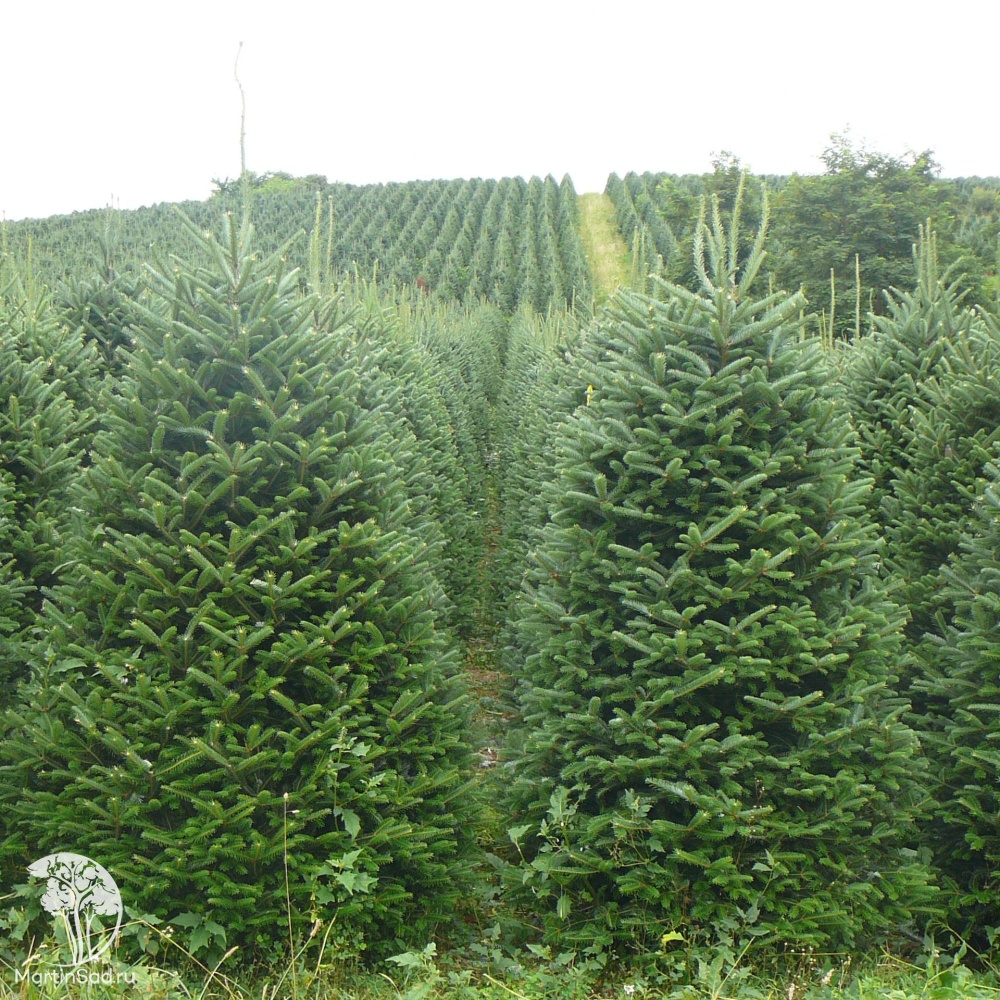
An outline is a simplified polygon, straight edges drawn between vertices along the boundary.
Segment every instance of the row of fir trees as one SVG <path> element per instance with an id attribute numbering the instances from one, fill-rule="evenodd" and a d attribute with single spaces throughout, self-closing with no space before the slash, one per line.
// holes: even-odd
<path id="1" fill-rule="evenodd" d="M 894 294 L 866 337 L 836 348 L 805 334 L 803 295 L 770 290 L 765 275 L 766 197 L 759 230 L 741 234 L 739 198 L 731 218 L 704 204 L 693 238 L 696 290 L 659 280 L 616 295 L 594 316 L 454 305 L 357 281 L 345 286 L 290 269 L 283 253 L 259 257 L 249 221 L 222 216 L 214 234 L 189 225 L 194 251 L 125 284 L 109 272 L 50 297 L 4 261 L 0 291 L 0 881 L 20 898 L 1 918 L 8 958 L 27 955 L 41 910 L 23 872 L 40 855 L 70 850 L 96 859 L 118 880 L 131 922 L 130 947 L 155 951 L 167 926 L 203 961 L 232 949 L 265 962 L 318 934 L 338 958 L 373 960 L 438 939 L 466 945 L 489 907 L 517 942 L 664 962 L 723 942 L 847 951 L 947 928 L 985 949 L 998 922 L 998 624 L 1000 620 L 1000 323 L 965 303 L 956 275 L 939 269 L 931 230 L 921 233 L 915 290 Z M 483 731 L 462 662 L 488 631 L 510 686 L 500 766 L 484 770 L 475 749 Z"/>

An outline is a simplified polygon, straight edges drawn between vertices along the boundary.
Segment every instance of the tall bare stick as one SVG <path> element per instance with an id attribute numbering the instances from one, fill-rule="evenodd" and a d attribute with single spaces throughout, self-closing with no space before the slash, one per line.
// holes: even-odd
<path id="1" fill-rule="evenodd" d="M 240 91 L 241 99 L 241 117 L 240 140 L 241 170 L 241 177 L 246 174 L 245 131 L 246 106 L 245 97 L 245 93 L 238 75 L 238 64 L 243 42 L 240 40 L 234 68 L 234 78 Z"/>

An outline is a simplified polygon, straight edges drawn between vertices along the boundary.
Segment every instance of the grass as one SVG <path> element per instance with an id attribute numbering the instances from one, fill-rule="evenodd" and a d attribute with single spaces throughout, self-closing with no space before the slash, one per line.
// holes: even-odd
<path id="1" fill-rule="evenodd" d="M 180 955 L 185 972 L 174 973 L 149 966 L 103 966 L 104 973 L 128 971 L 131 983 L 14 984 L 10 968 L 0 977 L 0 1000 L 38 1000 L 59 997 L 75 1000 L 110 1000 L 124 996 L 140 996 L 155 1000 L 503 1000 L 751 1000 L 1000 1000 L 1000 977 L 994 969 L 973 973 L 955 957 L 943 957 L 930 948 L 917 959 L 906 960 L 884 953 L 861 962 L 823 960 L 807 954 L 785 964 L 783 973 L 763 973 L 744 964 L 742 955 L 725 963 L 708 956 L 698 961 L 690 982 L 651 981 L 649 970 L 596 975 L 561 956 L 500 971 L 438 955 L 433 942 L 420 951 L 395 955 L 384 972 L 361 971 L 329 959 L 318 934 L 314 946 L 303 946 L 285 968 L 225 973 L 226 958 L 216 969 L 202 967 L 189 955 Z"/>
<path id="2" fill-rule="evenodd" d="M 595 284 L 595 292 L 599 302 L 614 292 L 617 287 L 629 285 L 630 254 L 615 221 L 613 204 L 609 195 L 590 193 L 581 195 L 578 200 L 581 238 Z"/>

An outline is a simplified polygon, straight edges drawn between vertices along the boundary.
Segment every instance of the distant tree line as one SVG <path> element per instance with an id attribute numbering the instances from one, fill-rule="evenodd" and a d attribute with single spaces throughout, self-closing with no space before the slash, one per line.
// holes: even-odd
<path id="1" fill-rule="evenodd" d="M 944 179 L 931 151 L 893 156 L 851 142 L 848 136 L 834 134 L 821 157 L 825 172 L 815 175 L 749 176 L 741 214 L 742 232 L 750 234 L 759 215 L 763 188 L 770 193 L 771 224 L 767 268 L 776 287 L 804 290 L 814 325 L 831 322 L 838 335 L 850 335 L 869 313 L 885 315 L 888 309 L 887 289 L 908 290 L 916 281 L 913 252 L 920 226 L 931 220 L 938 239 L 938 252 L 943 265 L 961 261 L 970 303 L 996 302 L 998 295 L 998 237 L 1000 233 L 1000 177 Z M 736 156 L 726 152 L 715 157 L 713 172 L 702 175 L 641 174 L 611 175 L 605 191 L 614 201 L 618 226 L 645 269 L 691 289 L 698 287 L 691 254 L 700 197 L 718 197 L 722 211 L 731 211 L 743 169 Z"/>

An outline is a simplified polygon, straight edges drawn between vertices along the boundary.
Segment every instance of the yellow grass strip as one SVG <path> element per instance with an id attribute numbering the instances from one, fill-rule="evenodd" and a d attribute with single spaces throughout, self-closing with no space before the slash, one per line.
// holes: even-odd
<path id="1" fill-rule="evenodd" d="M 587 193 L 579 196 L 578 200 L 581 237 L 599 300 L 609 295 L 618 287 L 628 284 L 630 271 L 629 251 L 617 227 L 612 200 L 607 194 Z"/>

